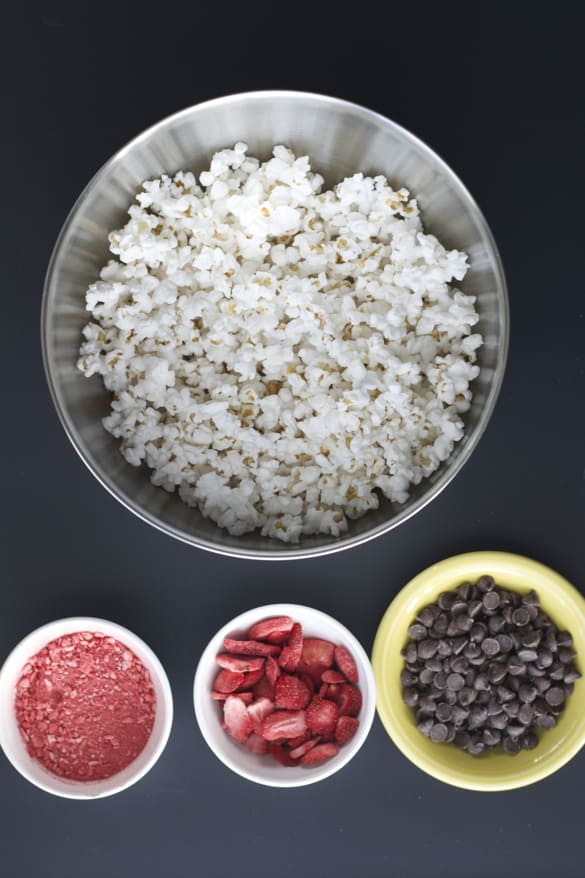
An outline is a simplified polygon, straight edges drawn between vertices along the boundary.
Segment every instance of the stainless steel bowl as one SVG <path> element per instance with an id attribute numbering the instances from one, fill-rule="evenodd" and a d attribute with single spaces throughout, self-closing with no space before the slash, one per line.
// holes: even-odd
<path id="1" fill-rule="evenodd" d="M 166 118 L 134 139 L 103 166 L 85 188 L 66 221 L 55 246 L 46 277 L 42 314 L 43 357 L 50 390 L 62 423 L 79 456 L 108 491 L 144 521 L 187 543 L 226 555 L 258 559 L 283 560 L 328 554 L 361 543 L 400 525 L 430 502 L 452 479 L 472 453 L 491 416 L 504 373 L 508 342 L 508 307 L 505 281 L 500 259 L 487 223 L 468 191 L 446 164 L 426 145 L 398 125 L 372 111 L 338 99 L 298 92 L 270 91 L 235 95 L 203 103 Z M 398 506 L 386 502 L 351 525 L 344 538 L 309 536 L 293 547 L 254 533 L 235 538 L 168 493 L 150 483 L 148 469 L 129 466 L 118 451 L 118 442 L 103 429 L 101 420 L 109 411 L 109 396 L 98 377 L 87 380 L 76 368 L 82 328 L 87 321 L 84 293 L 108 258 L 107 233 L 123 224 L 126 210 L 143 180 L 182 169 L 204 170 L 213 152 L 242 140 L 248 143 L 252 154 L 267 158 L 274 143 L 285 143 L 298 154 L 307 154 L 329 185 L 357 171 L 387 176 L 393 184 L 406 186 L 418 198 L 425 227 L 446 245 L 467 252 L 471 264 L 462 289 L 478 296 L 479 328 L 485 340 L 479 354 L 480 375 L 475 382 L 473 404 L 466 418 L 466 433 L 447 462 L 434 474 L 413 489 L 408 503 Z"/>

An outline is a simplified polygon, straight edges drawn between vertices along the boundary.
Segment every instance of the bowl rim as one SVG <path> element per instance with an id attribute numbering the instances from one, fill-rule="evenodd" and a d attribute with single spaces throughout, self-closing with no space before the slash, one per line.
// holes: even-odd
<path id="1" fill-rule="evenodd" d="M 23 664 L 44 647 L 32 644 L 42 635 L 47 634 L 46 644 L 68 633 L 84 630 L 97 630 L 118 639 L 133 651 L 138 650 L 143 652 L 149 661 L 148 673 L 155 674 L 162 693 L 163 707 L 163 720 L 159 735 L 159 740 L 151 755 L 141 768 L 133 773 L 123 782 L 115 784 L 116 775 L 101 781 L 90 782 L 95 792 L 89 792 L 84 781 L 66 781 L 70 788 L 54 788 L 30 772 L 25 762 L 15 757 L 11 750 L 5 746 L 5 735 L 6 721 L 0 722 L 0 749 L 16 771 L 29 782 L 43 791 L 62 798 L 84 801 L 106 798 L 128 789 L 144 777 L 156 764 L 166 747 L 172 729 L 174 709 L 172 691 L 165 669 L 151 647 L 134 632 L 115 622 L 100 617 L 84 616 L 68 616 L 50 621 L 32 630 L 13 647 L 0 667 L 0 688 L 4 682 L 4 677 L 17 657 Z M 104 784 L 104 789 L 95 791 L 95 785 Z M 66 780 L 55 775 L 56 782 Z M 131 762 L 123 772 L 132 767 Z"/>
<path id="2" fill-rule="evenodd" d="M 226 623 L 210 638 L 199 659 L 193 682 L 193 707 L 198 728 L 205 742 L 215 757 L 234 773 L 247 780 L 263 786 L 288 789 L 311 785 L 327 778 L 344 768 L 359 751 L 368 738 L 376 714 L 376 683 L 369 656 L 355 635 L 338 619 L 318 609 L 305 605 L 290 603 L 279 603 L 253 607 L 244 611 Z M 353 653 L 359 657 L 360 664 L 365 672 L 366 680 L 359 683 L 362 694 L 367 690 L 370 696 L 367 706 L 365 701 L 359 716 L 360 726 L 356 734 L 340 751 L 336 757 L 306 772 L 306 777 L 293 779 L 285 774 L 278 781 L 260 777 L 252 771 L 244 770 L 231 759 L 228 754 L 217 747 L 208 732 L 208 726 L 200 708 L 204 698 L 211 698 L 205 678 L 218 650 L 218 644 L 231 632 L 265 618 L 282 615 L 288 615 L 295 619 L 300 610 L 302 614 L 310 614 L 315 620 L 315 628 L 322 619 L 341 632 Z"/>
<path id="3" fill-rule="evenodd" d="M 479 206 L 467 188 L 445 161 L 422 140 L 402 126 L 382 114 L 354 102 L 322 94 L 295 90 L 260 90 L 231 94 L 198 103 L 162 118 L 131 139 L 117 151 L 99 168 L 86 185 L 71 208 L 60 231 L 51 254 L 44 281 L 41 309 L 41 345 L 43 366 L 51 397 L 63 429 L 78 455 L 95 478 L 118 502 L 144 522 L 186 544 L 218 554 L 242 559 L 280 561 L 298 560 L 329 555 L 370 541 L 388 532 L 406 521 L 424 508 L 442 492 L 468 461 L 487 427 L 502 386 L 509 347 L 510 313 L 507 285 L 502 262 L 493 234 Z M 303 547 L 302 541 L 293 548 L 257 549 L 227 545 L 188 533 L 142 508 L 132 497 L 118 487 L 86 448 L 69 414 L 57 382 L 49 334 L 49 315 L 54 296 L 53 276 L 61 249 L 80 209 L 103 175 L 122 160 L 128 152 L 139 146 L 158 130 L 171 125 L 197 111 L 207 108 L 222 107 L 252 99 L 271 100 L 275 98 L 294 100 L 308 100 L 334 105 L 388 127 L 429 157 L 458 190 L 483 232 L 495 274 L 500 322 L 497 359 L 492 383 L 477 423 L 452 462 L 425 493 L 407 508 L 386 521 L 360 534 L 335 538 L 323 545 Z"/>
<path id="4" fill-rule="evenodd" d="M 528 576 L 538 576 L 547 581 L 547 587 L 564 596 L 585 623 L 585 599 L 571 583 L 550 567 L 526 556 L 509 552 L 490 550 L 482 550 L 455 555 L 430 565 L 415 576 L 399 591 L 384 613 L 375 636 L 372 652 L 372 664 L 377 686 L 377 713 L 387 733 L 401 753 L 422 771 L 443 782 L 463 789 L 486 792 L 506 791 L 531 785 L 553 774 L 569 762 L 581 749 L 585 743 L 585 716 L 579 733 L 570 745 L 566 746 L 545 764 L 535 764 L 529 773 L 503 778 L 470 778 L 430 760 L 417 748 L 412 746 L 412 736 L 396 717 L 389 702 L 384 695 L 387 664 L 386 650 L 392 638 L 395 644 L 406 630 L 403 621 L 406 613 L 410 616 L 412 603 L 423 588 L 436 577 L 448 574 L 454 580 L 462 580 L 488 572 L 496 576 L 510 570 Z"/>

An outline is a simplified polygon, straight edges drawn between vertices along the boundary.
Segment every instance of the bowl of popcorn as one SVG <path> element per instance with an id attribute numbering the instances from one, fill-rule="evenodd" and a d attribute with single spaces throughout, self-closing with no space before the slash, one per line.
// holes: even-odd
<path id="1" fill-rule="evenodd" d="M 433 499 L 465 464 L 487 425 L 501 385 L 508 345 L 508 308 L 504 274 L 490 230 L 468 191 L 443 161 L 416 137 L 378 114 L 342 100 L 296 92 L 256 92 L 209 101 L 169 117 L 143 132 L 103 165 L 80 196 L 60 233 L 47 273 L 42 312 L 43 355 L 50 389 L 63 426 L 82 460 L 115 498 L 151 525 L 197 547 L 238 557 L 288 559 L 324 554 L 364 542 L 404 522 Z"/>
<path id="2" fill-rule="evenodd" d="M 375 685 L 370 662 L 360 643 L 350 631 L 334 618 L 313 608 L 291 604 L 274 604 L 249 610 L 228 622 L 213 637 L 200 658 L 194 681 L 194 708 L 200 731 L 212 751 L 225 766 L 246 779 L 266 786 L 293 787 L 311 784 L 326 778 L 343 768 L 357 753 L 367 738 L 375 713 Z"/>
<path id="3" fill-rule="evenodd" d="M 451 785 L 482 791 L 501 791 L 528 785 L 549 776 L 570 761 L 585 743 L 585 721 L 582 673 L 585 650 L 585 600 L 561 575 L 535 560 L 504 552 L 474 552 L 443 560 L 419 574 L 401 590 L 384 615 L 375 638 L 372 659 L 377 686 L 379 715 L 390 737 L 407 758 L 425 772 Z"/>

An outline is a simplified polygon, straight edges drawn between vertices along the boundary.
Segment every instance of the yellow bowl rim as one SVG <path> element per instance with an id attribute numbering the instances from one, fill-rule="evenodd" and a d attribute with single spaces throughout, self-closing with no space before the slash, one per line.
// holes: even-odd
<path id="1" fill-rule="evenodd" d="M 419 573 L 402 588 L 385 611 L 375 636 L 371 660 L 377 687 L 377 713 L 388 735 L 401 752 L 422 771 L 450 785 L 469 790 L 494 792 L 514 789 L 530 785 L 551 775 L 570 761 L 585 744 L 585 713 L 579 736 L 545 765 L 535 765 L 530 774 L 503 779 L 485 778 L 480 780 L 468 778 L 428 760 L 412 746 L 410 736 L 396 719 L 384 695 L 384 671 L 387 666 L 385 651 L 394 634 L 404 635 L 403 618 L 408 605 L 415 595 L 431 581 L 443 580 L 445 589 L 452 588 L 455 579 L 463 580 L 489 572 L 497 579 L 498 574 L 504 575 L 511 570 L 547 582 L 547 587 L 558 590 L 574 608 L 576 618 L 580 617 L 581 625 L 585 626 L 585 599 L 575 587 L 553 569 L 529 557 L 502 551 L 477 551 L 459 554 L 434 563 Z"/>

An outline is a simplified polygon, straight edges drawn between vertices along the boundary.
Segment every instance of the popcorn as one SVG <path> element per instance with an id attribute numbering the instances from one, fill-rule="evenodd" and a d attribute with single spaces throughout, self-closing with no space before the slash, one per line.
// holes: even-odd
<path id="1" fill-rule="evenodd" d="M 436 237 L 424 233 L 416 201 L 406 189 L 393 190 L 385 178 L 356 174 L 322 193 L 323 178 L 311 171 L 308 159 L 275 145 L 272 158 L 261 164 L 241 143 L 217 153 L 198 180 L 190 171 L 145 182 L 129 211 L 126 225 L 108 236 L 113 258 L 86 292 L 86 306 L 93 320 L 84 328 L 78 367 L 88 377 L 98 374 L 114 396 L 103 427 L 121 441 L 121 452 L 131 466 L 148 465 L 152 480 L 236 536 L 253 530 L 290 543 L 308 534 L 342 535 L 350 520 L 378 507 L 382 496 L 399 505 L 408 499 L 410 486 L 431 475 L 449 456 L 465 430 L 461 416 L 471 406 L 471 384 L 480 372 L 475 360 L 483 339 L 473 328 L 478 321 L 474 299 L 451 285 L 462 280 L 468 267 L 466 254 L 446 250 Z"/>

